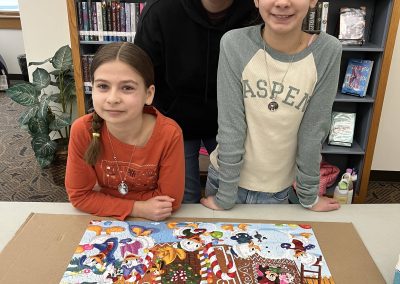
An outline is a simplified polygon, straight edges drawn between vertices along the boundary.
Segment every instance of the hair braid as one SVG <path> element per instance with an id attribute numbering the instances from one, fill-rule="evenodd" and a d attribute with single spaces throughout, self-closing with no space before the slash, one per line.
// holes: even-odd
<path id="1" fill-rule="evenodd" d="M 103 119 L 95 112 L 93 112 L 92 129 L 92 139 L 86 151 L 84 156 L 84 160 L 90 165 L 95 165 L 99 156 L 101 152 L 100 137 L 101 130 L 103 123 Z"/>

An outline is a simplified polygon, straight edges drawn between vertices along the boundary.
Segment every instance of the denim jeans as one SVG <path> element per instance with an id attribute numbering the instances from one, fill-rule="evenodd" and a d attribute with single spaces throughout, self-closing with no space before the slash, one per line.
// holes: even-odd
<path id="1" fill-rule="evenodd" d="M 281 191 L 272 193 L 255 191 L 249 190 L 238 186 L 236 204 L 288 204 L 288 196 L 291 186 Z M 218 171 L 210 164 L 208 171 L 207 181 L 206 186 L 206 196 L 212 195 L 216 195 L 218 191 L 219 185 Z"/>
<path id="2" fill-rule="evenodd" d="M 183 203 L 199 203 L 201 196 L 201 189 L 199 169 L 199 151 L 202 143 L 207 150 L 210 154 L 216 147 L 217 143 L 215 138 L 207 138 L 209 139 L 184 140 L 185 164 L 185 190 L 184 194 Z"/>

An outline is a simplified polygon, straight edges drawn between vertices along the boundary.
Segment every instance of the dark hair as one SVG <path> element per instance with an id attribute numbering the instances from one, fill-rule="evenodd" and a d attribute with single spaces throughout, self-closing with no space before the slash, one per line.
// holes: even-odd
<path id="1" fill-rule="evenodd" d="M 120 61 L 132 67 L 135 71 L 141 75 L 147 88 L 154 84 L 154 70 L 152 62 L 149 56 L 139 47 L 133 43 L 125 42 L 113 42 L 115 43 L 106 44 L 100 47 L 94 56 L 90 69 L 90 78 L 93 85 L 95 71 L 102 65 L 109 62 Z M 100 143 L 100 136 L 103 120 L 96 112 L 93 113 L 92 128 L 92 140 L 85 153 L 84 158 L 87 163 L 94 166 L 101 152 Z"/>
<path id="2" fill-rule="evenodd" d="M 130 66 L 143 77 L 145 84 L 146 88 L 154 84 L 154 70 L 152 62 L 150 58 L 145 51 L 136 45 L 132 43 L 126 42 L 113 42 L 115 43 L 106 44 L 100 47 L 96 53 L 91 64 L 90 73 L 90 77 L 93 84 L 94 74 L 98 67 L 100 67 L 102 64 L 114 61 L 120 61 Z"/>

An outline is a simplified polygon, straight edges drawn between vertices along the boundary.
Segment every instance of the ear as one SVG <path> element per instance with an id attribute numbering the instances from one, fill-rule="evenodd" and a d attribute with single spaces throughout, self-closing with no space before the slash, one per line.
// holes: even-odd
<path id="1" fill-rule="evenodd" d="M 155 87 L 156 86 L 152 85 L 146 90 L 146 99 L 145 104 L 147 105 L 151 105 L 154 97 L 155 91 Z"/>
<path id="2" fill-rule="evenodd" d="M 254 1 L 256 8 L 259 8 L 259 0 L 254 0 Z"/>
<path id="3" fill-rule="evenodd" d="M 314 8 L 316 5 L 318 1 L 319 0 L 310 0 L 310 8 Z"/>

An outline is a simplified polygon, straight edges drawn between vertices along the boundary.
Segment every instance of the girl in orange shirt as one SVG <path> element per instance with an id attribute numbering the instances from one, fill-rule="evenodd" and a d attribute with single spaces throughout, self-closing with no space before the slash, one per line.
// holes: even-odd
<path id="1" fill-rule="evenodd" d="M 151 105 L 155 92 L 153 66 L 150 59 L 145 52 L 135 45 L 126 41 L 104 45 L 95 55 L 91 66 L 92 98 L 95 112 L 78 118 L 72 125 L 69 145 L 65 184 L 69 198 L 73 206 L 83 211 L 100 216 L 109 216 L 122 220 L 129 216 L 140 217 L 156 221 L 165 219 L 181 205 L 184 189 L 184 159 L 182 131 L 174 121 L 164 116 Z"/>

